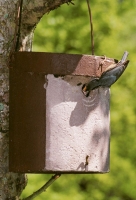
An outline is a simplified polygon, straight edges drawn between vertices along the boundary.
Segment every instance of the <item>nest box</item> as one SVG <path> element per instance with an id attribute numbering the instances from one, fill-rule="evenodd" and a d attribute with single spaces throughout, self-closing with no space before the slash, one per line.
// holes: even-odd
<path id="1" fill-rule="evenodd" d="M 10 68 L 10 118 L 9 165 L 10 171 L 16 172 L 35 173 L 52 173 L 56 172 L 63 173 L 105 173 L 109 171 L 110 122 L 110 117 L 109 113 L 110 107 L 110 99 L 109 88 L 100 87 L 90 92 L 90 97 L 86 97 L 82 92 L 82 85 L 90 80 L 90 77 L 99 77 L 106 68 L 112 63 L 114 63 L 114 59 L 107 58 L 102 66 L 103 57 L 99 56 L 64 54 L 54 53 L 20 52 L 16 52 L 13 57 Z"/>

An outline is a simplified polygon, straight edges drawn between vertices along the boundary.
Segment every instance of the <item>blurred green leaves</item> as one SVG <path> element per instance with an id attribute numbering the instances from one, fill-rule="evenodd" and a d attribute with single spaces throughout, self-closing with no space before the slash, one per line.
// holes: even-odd
<path id="1" fill-rule="evenodd" d="M 37 197 L 36 200 L 50 199 L 51 200 L 70 200 L 89 200 L 136 200 L 136 119 L 136 91 L 135 87 L 136 83 L 136 58 L 135 54 L 136 50 L 136 0 L 115 0 L 111 1 L 107 0 L 90 0 L 91 5 L 94 29 L 95 54 L 120 59 L 125 50 L 129 51 L 129 56 L 130 62 L 126 70 L 119 80 L 111 88 L 111 152 L 110 173 L 101 175 L 96 174 L 84 175 L 62 175 L 52 186 L 48 188 L 46 192 Z M 75 0 L 75 6 L 66 4 L 44 16 L 43 17 L 35 30 L 33 47 L 33 51 L 56 52 L 86 54 L 91 54 L 90 28 L 88 11 L 86 1 Z M 22 195 L 24 197 L 32 193 L 41 186 L 49 179 L 51 175 L 28 175 L 29 180 L 28 185 Z"/>

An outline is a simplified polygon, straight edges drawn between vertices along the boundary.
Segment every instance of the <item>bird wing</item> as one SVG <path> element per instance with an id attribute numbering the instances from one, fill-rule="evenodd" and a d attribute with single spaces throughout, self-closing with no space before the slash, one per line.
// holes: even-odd
<path id="1" fill-rule="evenodd" d="M 101 79 L 100 77 L 99 84 L 101 86 L 110 87 L 117 79 L 116 80 L 116 76 L 111 74 L 112 75 L 107 76 L 107 75 L 102 77 Z"/>

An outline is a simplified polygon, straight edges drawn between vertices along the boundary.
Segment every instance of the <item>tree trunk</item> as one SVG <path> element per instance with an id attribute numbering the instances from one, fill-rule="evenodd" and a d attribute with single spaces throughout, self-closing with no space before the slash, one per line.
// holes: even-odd
<path id="1" fill-rule="evenodd" d="M 8 166 L 9 158 L 8 152 L 9 150 L 8 144 L 9 138 L 9 97 L 8 99 L 9 93 L 9 74 L 10 60 L 14 51 L 31 51 L 33 34 L 33 31 L 36 25 L 44 14 L 56 8 L 62 4 L 65 3 L 71 2 L 71 0 L 53 0 L 55 1 L 49 0 L 10 0 L 12 1 L 4 0 L 0 0 L 0 199 L 5 200 L 10 199 L 14 200 L 15 199 L 17 200 L 25 187 L 27 182 L 26 178 L 24 174 L 20 174 L 9 172 Z"/>

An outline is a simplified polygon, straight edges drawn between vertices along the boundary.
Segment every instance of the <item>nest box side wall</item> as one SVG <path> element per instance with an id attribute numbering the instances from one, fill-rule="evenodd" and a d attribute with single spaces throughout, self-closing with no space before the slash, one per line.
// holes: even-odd
<path id="1" fill-rule="evenodd" d="M 101 87 L 91 92 L 90 96 L 87 99 L 81 91 L 82 85 L 77 84 L 86 81 L 86 77 L 74 76 L 66 76 L 57 78 L 52 75 L 47 75 L 48 83 L 46 90 L 46 155 L 46 166 L 45 170 L 50 171 L 71 172 L 75 173 L 80 172 L 105 173 L 109 171 L 109 162 L 110 128 L 110 124 L 109 105 L 110 97 L 109 88 L 103 88 Z M 85 160 L 88 156 L 88 161 Z M 89 164 L 86 167 L 86 162 Z"/>

